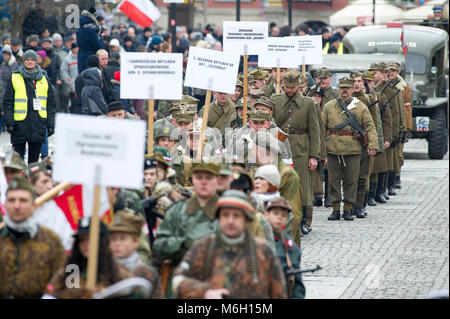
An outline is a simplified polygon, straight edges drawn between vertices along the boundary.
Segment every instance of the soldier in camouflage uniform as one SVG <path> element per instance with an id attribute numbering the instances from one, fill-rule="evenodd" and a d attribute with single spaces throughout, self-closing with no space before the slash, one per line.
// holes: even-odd
<path id="1" fill-rule="evenodd" d="M 300 247 L 296 245 L 290 236 L 285 231 L 285 225 L 290 215 L 292 215 L 292 209 L 287 201 L 282 196 L 269 202 L 267 208 L 266 216 L 270 223 L 273 229 L 275 241 L 276 252 L 282 267 L 285 273 L 289 270 L 300 270 L 301 258 L 302 253 Z M 305 287 L 303 283 L 301 274 L 297 274 L 295 275 L 285 275 L 288 289 L 288 299 L 305 299 Z"/>
<path id="2" fill-rule="evenodd" d="M 64 248 L 58 235 L 49 229 L 38 224 L 37 220 L 33 217 L 34 209 L 35 190 L 25 177 L 16 175 L 11 179 L 6 195 L 6 201 L 5 206 L 6 210 L 5 221 L 0 224 L 0 299 L 41 298 L 49 281 L 57 270 L 64 265 L 66 257 Z"/>
<path id="3" fill-rule="evenodd" d="M 362 75 L 359 71 L 352 71 L 350 74 L 350 78 L 354 80 L 354 84 L 352 96 L 365 104 L 368 108 L 377 131 L 378 141 L 378 150 L 383 151 L 383 136 L 381 119 L 381 115 L 377 105 L 373 103 L 377 100 L 372 95 L 366 94 L 364 85 Z M 369 182 L 369 178 L 373 165 L 374 157 L 369 157 L 366 152 L 361 152 L 360 159 L 360 164 L 358 181 L 356 202 L 352 210 L 352 214 L 359 218 L 363 218 L 367 216 L 367 212 L 365 209 L 365 203 L 368 197 Z"/>
<path id="4" fill-rule="evenodd" d="M 247 223 L 253 219 L 253 207 L 248 200 L 248 196 L 244 193 L 236 190 L 231 190 L 224 193 L 217 203 L 217 210 L 216 215 L 220 225 L 218 230 L 210 235 L 198 240 L 189 250 L 175 271 L 175 275 L 172 281 L 172 290 L 174 294 L 183 299 L 190 298 L 221 299 L 225 296 L 232 298 L 268 298 L 275 299 L 287 297 L 285 279 L 278 259 L 266 242 L 258 238 L 253 237 L 246 229 Z"/>
<path id="5" fill-rule="evenodd" d="M 320 130 L 318 117 L 314 102 L 311 98 L 303 96 L 299 91 L 299 83 L 300 73 L 297 71 L 289 71 L 284 76 L 284 93 L 272 96 L 271 100 L 274 104 L 273 116 L 278 127 L 284 132 L 289 134 L 288 138 L 291 149 L 295 170 L 299 176 L 302 189 L 301 197 L 303 216 L 301 223 L 302 234 L 307 234 L 308 230 L 306 226 L 306 211 L 308 206 L 312 208 L 312 171 L 316 169 L 320 155 Z"/>
<path id="6" fill-rule="evenodd" d="M 369 144 L 366 150 L 361 147 L 361 142 L 354 136 L 356 134 L 350 124 L 340 129 L 335 129 L 336 125 L 340 124 L 348 118 L 336 99 L 325 104 L 322 114 L 324 125 L 326 132 L 328 166 L 329 174 L 330 198 L 333 204 L 333 213 L 327 218 L 330 220 L 339 220 L 341 217 L 340 211 L 341 195 L 341 183 L 343 179 L 344 197 L 343 195 L 344 207 L 344 212 L 343 216 L 345 220 L 353 220 L 350 210 L 356 199 L 356 190 L 360 164 L 360 158 L 361 152 L 368 152 L 368 156 L 374 156 L 378 149 L 378 138 L 375 126 L 367 106 L 358 100 L 352 97 L 354 81 L 346 77 L 339 79 L 339 85 L 340 97 L 349 110 L 355 117 L 358 122 L 364 129 L 368 137 Z"/>
<path id="7" fill-rule="evenodd" d="M 175 144 L 177 140 L 176 141 L 176 136 L 171 134 L 175 127 L 170 120 L 164 118 L 154 123 L 154 142 L 155 146 L 159 146 L 165 148 L 170 152 Z"/>

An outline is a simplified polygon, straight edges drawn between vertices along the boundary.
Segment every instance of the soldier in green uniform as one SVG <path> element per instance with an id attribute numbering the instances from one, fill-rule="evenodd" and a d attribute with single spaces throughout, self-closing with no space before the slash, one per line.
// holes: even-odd
<path id="1" fill-rule="evenodd" d="M 363 218 L 367 216 L 367 213 L 365 209 L 365 202 L 368 197 L 369 181 L 370 172 L 373 165 L 374 157 L 370 157 L 366 152 L 361 152 L 360 159 L 359 177 L 358 178 L 356 202 L 351 212 L 358 218 Z M 352 96 L 360 101 L 368 107 L 377 132 L 378 142 L 378 150 L 383 151 L 383 142 L 381 116 L 377 105 L 373 104 L 375 100 L 373 97 L 365 93 L 365 89 L 363 80 L 362 73 L 358 71 L 352 71 L 349 78 L 353 79 L 354 83 Z"/>
<path id="2" fill-rule="evenodd" d="M 160 260 L 169 259 L 171 262 L 171 266 L 176 267 L 195 240 L 212 233 L 216 232 L 218 224 L 215 213 L 216 209 L 217 201 L 219 197 L 216 192 L 218 183 L 217 178 L 220 172 L 220 165 L 216 163 L 208 163 L 202 162 L 192 164 L 192 183 L 195 194 L 191 198 L 174 203 L 166 212 L 164 219 L 160 226 L 157 230 L 156 237 L 153 247 L 155 254 Z"/>
<path id="3" fill-rule="evenodd" d="M 253 85 L 253 89 L 259 89 L 263 88 L 266 84 L 266 78 L 268 74 L 267 72 L 259 68 L 251 72 L 250 73 L 254 80 Z"/>
<path id="4" fill-rule="evenodd" d="M 341 217 L 340 210 L 341 198 L 341 183 L 343 180 L 344 197 L 343 195 L 344 207 L 344 212 L 343 216 L 345 220 L 353 220 L 350 210 L 356 199 L 356 190 L 360 164 L 360 156 L 361 152 L 367 152 L 369 156 L 374 156 L 378 149 L 378 138 L 375 126 L 367 106 L 358 100 L 352 97 L 354 81 L 346 77 L 339 79 L 339 84 L 340 98 L 354 116 L 358 122 L 364 129 L 368 137 L 368 147 L 363 149 L 362 144 L 355 136 L 354 130 L 349 124 L 340 129 L 336 129 L 337 125 L 342 123 L 348 118 L 336 99 L 325 104 L 322 114 L 324 125 L 326 132 L 330 199 L 333 205 L 333 213 L 327 218 L 330 220 L 339 220 Z"/>
<path id="5" fill-rule="evenodd" d="M 265 86 L 260 89 L 263 91 L 264 91 L 267 98 L 271 98 L 273 96 L 272 95 L 276 94 L 276 87 L 277 85 L 276 80 L 276 76 L 277 68 L 273 68 L 272 70 L 272 74 L 271 78 Z M 280 82 L 281 82 L 282 79 L 284 75 L 287 71 L 287 68 L 280 68 Z M 280 91 L 282 86 L 283 85 L 280 84 Z"/>
<path id="6" fill-rule="evenodd" d="M 379 173 L 387 172 L 387 166 L 386 151 L 389 147 L 391 139 L 391 113 L 389 107 L 380 108 L 387 100 L 384 94 L 376 92 L 375 88 L 375 84 L 379 84 L 379 81 L 375 82 L 375 73 L 380 71 L 366 71 L 363 76 L 363 79 L 369 90 L 369 93 L 372 98 L 377 102 L 376 104 L 380 112 L 380 116 L 382 129 L 382 146 L 377 154 L 374 158 L 374 161 L 372 169 L 370 173 L 370 177 L 369 192 L 367 198 L 367 203 L 370 207 L 376 205 L 375 197 L 377 196 L 376 192 L 378 183 L 378 177 Z M 386 202 L 386 200 L 380 198 L 380 200 Z M 379 73 L 376 78 L 380 78 Z"/>
<path id="7" fill-rule="evenodd" d="M 300 269 L 301 259 L 301 250 L 286 232 L 285 227 L 289 217 L 292 213 L 292 210 L 288 202 L 282 196 L 269 202 L 267 208 L 266 217 L 273 229 L 275 241 L 276 252 L 282 267 L 285 273 L 289 270 Z M 305 287 L 303 283 L 301 274 L 297 274 L 295 275 L 285 275 L 288 288 L 288 299 L 305 299 Z"/>
<path id="8" fill-rule="evenodd" d="M 309 205 L 312 209 L 312 200 L 313 194 L 311 172 L 317 168 L 318 161 L 320 158 L 320 130 L 318 117 L 316 108 L 312 99 L 308 97 L 304 97 L 299 91 L 299 81 L 300 73 L 297 71 L 290 71 L 285 74 L 283 79 L 285 92 L 277 95 L 272 96 L 271 100 L 274 104 L 273 116 L 278 127 L 284 132 L 289 134 L 288 138 L 291 149 L 294 167 L 295 170 L 299 176 L 302 189 L 301 200 L 303 207 L 301 226 L 303 234 L 307 234 L 308 230 L 306 226 L 306 210 Z"/>
<path id="9" fill-rule="evenodd" d="M 17 152 L 11 150 L 6 153 L 5 157 L 2 162 L 3 169 L 7 184 L 9 184 L 12 179 L 15 175 L 25 175 L 26 164 L 25 163 Z"/>
<path id="10" fill-rule="evenodd" d="M 217 128 L 221 133 L 223 135 L 225 131 L 225 128 L 235 116 L 235 108 L 233 102 L 231 101 L 230 94 L 217 92 L 214 92 L 214 101 L 210 105 L 209 109 L 207 126 L 211 128 Z M 203 117 L 204 108 L 203 106 L 199 113 L 199 117 Z"/>
<path id="11" fill-rule="evenodd" d="M 260 89 L 251 89 L 250 92 L 248 100 L 253 108 L 255 105 L 256 100 L 257 100 L 262 97 L 265 97 L 265 92 Z"/>
<path id="12" fill-rule="evenodd" d="M 237 104 L 240 99 L 242 99 L 243 95 L 243 85 L 242 81 L 238 80 L 237 80 L 235 88 L 235 94 L 230 97 L 233 103 L 236 104 Z"/>
<path id="13" fill-rule="evenodd" d="M 155 146 L 163 147 L 170 152 L 175 144 L 177 140 L 176 139 L 176 135 L 171 132 L 176 128 L 169 119 L 164 118 L 154 123 L 154 142 Z"/>

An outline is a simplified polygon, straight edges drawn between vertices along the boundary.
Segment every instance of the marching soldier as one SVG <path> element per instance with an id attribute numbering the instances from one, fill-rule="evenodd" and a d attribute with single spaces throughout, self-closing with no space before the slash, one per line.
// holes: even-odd
<path id="1" fill-rule="evenodd" d="M 329 185 L 330 199 L 333 205 L 333 211 L 327 220 L 339 220 L 341 217 L 340 211 L 341 195 L 341 183 L 343 179 L 344 197 L 343 195 L 344 207 L 343 219 L 351 221 L 354 219 L 350 211 L 356 199 L 356 189 L 359 172 L 360 160 L 360 156 L 361 152 L 368 152 L 368 156 L 374 156 L 378 149 L 378 139 L 376 129 L 369 111 L 367 107 L 361 102 L 351 96 L 353 91 L 353 80 L 345 77 L 339 80 L 340 101 L 333 100 L 325 104 L 322 115 L 327 137 L 327 153 L 329 177 Z M 340 125 L 349 119 L 341 106 L 340 102 L 344 103 L 346 107 L 355 118 L 359 125 L 363 127 L 368 138 L 368 145 L 361 146 L 363 143 L 356 137 L 358 132 L 349 124 L 339 129 L 335 126 Z M 365 138 L 361 135 L 360 140 Z"/>
<path id="2" fill-rule="evenodd" d="M 236 113 L 236 117 L 230 121 L 229 125 L 225 128 L 224 141 L 225 145 L 230 145 L 228 144 L 232 141 L 233 137 L 238 130 L 243 127 L 244 104 L 242 99 L 240 99 L 237 103 L 235 107 Z M 247 113 L 251 111 L 252 107 L 249 101 L 247 103 Z"/>
<path id="3" fill-rule="evenodd" d="M 254 90 L 258 90 L 266 86 L 266 78 L 268 75 L 268 73 L 267 72 L 259 68 L 251 72 L 250 73 L 250 74 L 253 78 L 253 88 Z"/>
<path id="4" fill-rule="evenodd" d="M 272 74 L 271 78 L 267 84 L 263 87 L 260 89 L 265 92 L 265 96 L 268 98 L 270 98 L 273 96 L 272 95 L 276 94 L 276 86 L 277 88 L 276 76 L 277 68 L 273 68 L 272 70 Z M 284 75 L 287 71 L 287 68 L 280 68 L 280 82 Z M 280 87 L 281 89 L 281 85 L 280 83 Z"/>
<path id="5" fill-rule="evenodd" d="M 225 131 L 225 127 L 229 124 L 232 118 L 234 118 L 235 112 L 234 104 L 231 100 L 230 95 L 226 93 L 214 92 L 214 101 L 210 104 L 208 116 L 207 126 L 211 128 L 217 128 L 221 133 L 223 135 Z M 203 117 L 204 108 L 203 106 L 199 113 L 199 117 Z"/>
<path id="6" fill-rule="evenodd" d="M 317 168 L 317 163 L 320 158 L 320 131 L 317 111 L 311 98 L 302 96 L 299 92 L 299 81 L 300 73 L 297 71 L 289 71 L 284 76 L 284 93 L 272 96 L 271 100 L 274 104 L 273 116 L 277 125 L 282 131 L 287 133 L 294 163 L 294 168 L 299 176 L 302 190 L 301 197 L 301 201 L 303 205 L 301 228 L 303 234 L 307 234 L 308 230 L 306 226 L 306 210 L 309 205 L 312 209 L 312 187 L 311 172 Z"/>
<path id="7" fill-rule="evenodd" d="M 245 193 L 235 190 L 229 190 L 217 201 L 215 214 L 219 225 L 217 231 L 198 240 L 189 250 L 175 271 L 175 275 L 172 281 L 172 291 L 179 298 L 187 299 L 194 298 L 210 299 L 237 298 L 268 298 L 275 299 L 287 297 L 285 279 L 278 259 L 266 242 L 253 236 L 246 230 L 246 226 L 253 218 L 252 213 L 254 209 Z M 205 256 L 203 259 L 198 256 Z"/>

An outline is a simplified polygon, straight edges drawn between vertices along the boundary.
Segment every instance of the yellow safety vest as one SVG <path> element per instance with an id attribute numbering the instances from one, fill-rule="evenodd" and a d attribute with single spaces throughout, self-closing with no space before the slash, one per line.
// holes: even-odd
<path id="1" fill-rule="evenodd" d="M 28 99 L 26 91 L 25 81 L 20 73 L 12 73 L 12 82 L 14 89 L 15 93 L 14 98 L 14 121 L 22 121 L 26 119 L 28 106 L 27 105 Z M 47 117 L 47 98 L 49 85 L 47 80 L 45 76 L 42 76 L 41 80 L 36 82 L 36 98 L 40 100 L 41 106 L 41 110 L 38 111 L 40 117 L 46 119 Z"/>
<path id="2" fill-rule="evenodd" d="M 343 53 L 343 44 L 342 41 L 339 45 L 337 54 L 340 55 L 344 54 Z M 322 53 L 324 54 L 328 54 L 329 44 L 329 43 L 328 41 L 323 49 Z"/>

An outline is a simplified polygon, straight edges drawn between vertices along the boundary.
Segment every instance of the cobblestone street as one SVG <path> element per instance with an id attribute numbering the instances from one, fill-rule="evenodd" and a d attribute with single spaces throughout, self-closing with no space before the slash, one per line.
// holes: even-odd
<path id="1" fill-rule="evenodd" d="M 313 268 L 319 263 L 323 269 L 315 273 L 304 274 L 307 298 L 377 299 L 382 298 L 390 299 L 419 298 L 431 292 L 449 288 L 449 162 L 447 154 L 443 160 L 429 160 L 427 156 L 427 142 L 423 140 L 413 140 L 405 145 L 405 164 L 402 168 L 401 180 L 402 188 L 387 203 L 368 208 L 368 216 L 363 219 L 356 219 L 352 222 L 342 220 L 338 221 L 328 221 L 327 217 L 331 213 L 331 208 L 314 208 L 313 231 L 302 239 L 303 254 L 302 259 L 302 269 Z"/>

